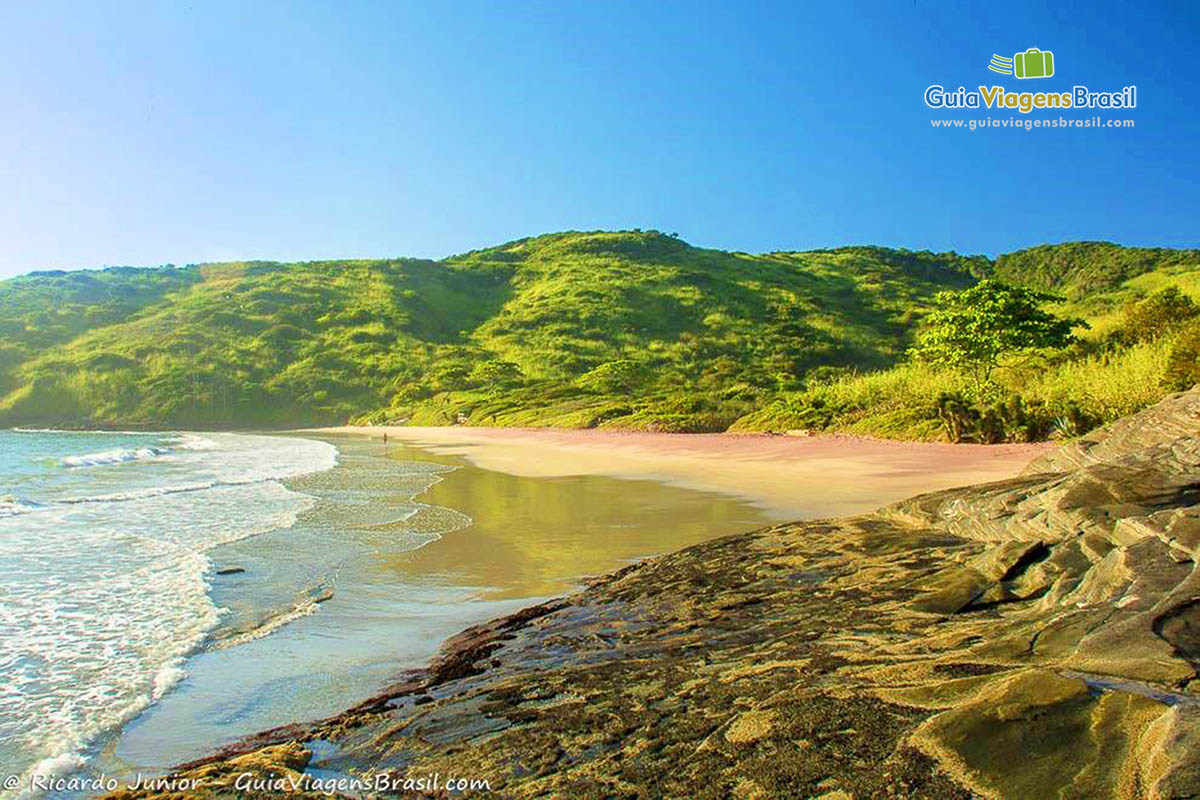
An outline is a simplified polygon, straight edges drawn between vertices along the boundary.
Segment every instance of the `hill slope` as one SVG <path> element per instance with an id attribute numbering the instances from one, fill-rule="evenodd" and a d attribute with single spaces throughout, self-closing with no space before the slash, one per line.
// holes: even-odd
<path id="1" fill-rule="evenodd" d="M 1190 281 L 1200 260 L 1195 251 L 1139 250 L 1100 243 L 1043 246 L 1000 257 L 994 264 L 985 257 L 861 247 L 754 255 L 697 248 L 655 231 L 553 233 L 436 261 L 405 259 L 294 263 L 247 262 L 170 268 L 38 273 L 0 283 L 0 425 L 166 426 L 170 427 L 326 425 L 351 419 L 439 424 L 617 426 L 680 430 L 724 430 L 741 418 L 743 427 L 778 427 L 778 418 L 762 410 L 834 375 L 884 369 L 902 360 L 914 327 L 938 290 L 963 288 L 993 272 L 1012 282 L 1053 287 L 1072 298 L 1072 309 L 1103 314 L 1162 282 Z"/>
<path id="2" fill-rule="evenodd" d="M 1163 290 L 1174 287 L 1200 305 L 1200 251 L 1157 248 L 1127 248 L 1099 241 L 1038 246 L 997 257 L 989 273 L 1004 281 L 1058 294 L 1064 299 L 1050 308 L 1062 316 L 1083 318 L 1090 324 L 1078 346 L 996 373 L 996 384 L 981 391 L 962 375 L 936 364 L 902 363 L 886 370 L 841 376 L 825 381 L 810 381 L 803 390 L 782 392 L 735 424 L 745 430 L 808 428 L 896 438 L 939 439 L 947 436 L 948 420 L 938 410 L 947 393 L 958 397 L 958 422 L 969 413 L 967 440 L 990 442 L 1038 439 L 1051 435 L 1070 437 L 1150 406 L 1172 391 L 1188 387 L 1171 374 L 1172 365 L 1192 360 L 1191 372 L 1200 375 L 1200 365 L 1189 352 L 1189 342 L 1200 341 L 1200 325 L 1183 317 L 1171 320 L 1173 331 L 1146 331 L 1130 320 L 1126 309 Z"/>
<path id="3" fill-rule="evenodd" d="M 337 422 L 360 414 L 440 423 L 466 418 L 473 422 L 584 425 L 620 418 L 637 425 L 724 428 L 760 397 L 797 383 L 806 370 L 822 365 L 886 366 L 902 354 L 911 324 L 937 290 L 969 285 L 987 260 L 870 248 L 755 256 L 700 249 L 658 233 L 556 233 L 433 262 L 417 260 L 217 264 L 183 268 L 40 274 L 0 283 L 0 325 L 5 335 L 0 422 L 10 424 L 191 425 L 282 425 Z"/>
<path id="4" fill-rule="evenodd" d="M 1145 273 L 1181 267 L 1194 270 L 1200 263 L 1200 250 L 1125 247 L 1107 242 L 1075 242 L 1052 245 L 1042 245 L 999 256 L 996 260 L 994 270 L 996 277 L 1007 282 L 1064 294 L 1071 300 L 1078 300 L 1090 293 L 1103 293 L 1118 287 L 1124 282 Z"/>

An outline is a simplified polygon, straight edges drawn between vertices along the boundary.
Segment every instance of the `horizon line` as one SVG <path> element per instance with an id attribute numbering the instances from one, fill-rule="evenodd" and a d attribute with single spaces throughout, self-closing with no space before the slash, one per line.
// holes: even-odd
<path id="1" fill-rule="evenodd" d="M 899 252 L 950 254 L 966 258 L 982 257 L 994 262 L 1001 257 L 1042 247 L 1075 244 L 1105 244 L 1127 249 L 1149 249 L 1182 251 L 1200 250 L 1200 241 L 1192 246 L 1149 244 L 1128 244 L 1105 239 L 1066 239 L 1058 241 L 1044 241 L 997 253 L 939 250 L 864 242 L 795 249 L 777 249 L 755 252 L 744 250 L 692 244 L 681 236 L 650 228 L 629 228 L 623 229 L 561 230 L 515 238 L 495 244 L 452 253 L 438 258 L 422 256 L 393 255 L 387 256 L 342 256 L 304 259 L 260 258 L 262 257 L 178 262 L 166 261 L 156 264 L 105 264 L 94 266 L 60 267 L 38 267 L 0 278 L 0 282 L 37 275 L 97 271 L 112 269 L 145 269 L 185 268 L 235 264 L 308 264 L 355 261 L 381 261 L 411 260 L 443 263 L 475 253 L 502 248 L 535 239 L 574 234 L 595 234 L 650 233 L 674 239 L 694 249 L 717 251 L 737 255 L 766 256 L 785 254 L 807 254 L 859 248 L 874 248 Z"/>

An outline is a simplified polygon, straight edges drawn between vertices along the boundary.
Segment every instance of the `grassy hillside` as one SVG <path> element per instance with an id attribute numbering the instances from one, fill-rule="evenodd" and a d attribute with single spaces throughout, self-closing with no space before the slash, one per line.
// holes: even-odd
<path id="1" fill-rule="evenodd" d="M 1105 242 L 1077 242 L 1034 247 L 999 256 L 994 265 L 994 276 L 1006 282 L 1062 294 L 1074 301 L 1081 301 L 1092 295 L 1101 298 L 1130 279 L 1146 273 L 1179 269 L 1194 270 L 1200 263 L 1200 251 L 1159 248 L 1132 248 Z"/>
<path id="2" fill-rule="evenodd" d="M 989 415 L 998 417 L 992 435 L 1011 440 L 1074 435 L 1150 406 L 1170 392 L 1190 386 L 1199 369 L 1193 349 L 1200 340 L 1200 322 L 1180 316 L 1160 330 L 1147 330 L 1143 320 L 1129 311 L 1172 286 L 1200 304 L 1200 251 L 1122 247 L 1108 243 L 1085 242 L 1036 247 L 997 257 L 991 273 L 1003 281 L 1058 293 L 1065 301 L 1050 308 L 1061 316 L 1084 318 L 1089 324 L 1080 344 L 1064 352 L 1049 354 L 1024 366 L 998 371 L 996 385 L 982 392 L 961 375 L 933 364 L 903 362 L 887 370 L 868 371 L 811 382 L 801 391 L 784 392 L 734 425 L 745 430 L 805 428 L 909 439 L 940 439 L 946 436 L 946 423 L 937 406 L 946 393 L 963 399 L 986 422 Z M 1011 425 L 1013 403 L 1019 404 L 1019 425 Z M 1185 367 L 1182 377 L 1171 372 L 1179 363 Z M 975 438 L 994 442 L 986 431 Z M 1028 417 L 1032 434 L 1021 431 Z"/>
<path id="3" fill-rule="evenodd" d="M 1093 242 L 1034 248 L 997 259 L 866 247 L 755 255 L 701 249 L 657 232 L 555 233 L 435 261 L 407 259 L 283 264 L 259 262 L 38 274 L 0 282 L 0 425 L 273 426 L 362 421 L 446 424 L 592 426 L 695 430 L 815 428 L 926 438 L 940 436 L 935 397 L 960 381 L 934 368 L 902 364 L 914 330 L 939 290 L 964 288 L 992 272 L 1012 282 L 1050 287 L 1069 296 L 1068 310 L 1092 318 L 1109 342 L 1125 303 L 1168 284 L 1199 288 L 1196 252 L 1131 249 Z M 1134 359 L 1148 376 L 1161 365 L 1159 342 L 1124 350 L 1116 363 L 1095 335 L 1090 346 L 1054 366 L 1080 387 L 1105 370 L 1127 370 Z M 1162 392 L 1156 379 L 1120 389 L 1117 406 L 1142 405 Z"/>
<path id="4" fill-rule="evenodd" d="M 114 268 L 101 271 L 44 272 L 0 282 L 0 394 L 5 394 L 16 385 L 14 372 L 19 365 L 53 346 L 68 342 L 91 329 L 119 323 L 146 306 L 161 300 L 166 293 L 188 286 L 198 278 L 194 271 L 166 267 L 158 269 Z"/>
<path id="5" fill-rule="evenodd" d="M 39 274 L 0 283 L 0 325 L 5 335 L 0 424 L 209 425 L 283 425 L 338 422 L 353 418 L 437 423 L 652 426 L 667 429 L 722 429 L 778 392 L 801 387 L 803 376 L 818 367 L 882 368 L 902 356 L 912 326 L 937 290 L 969 285 L 987 259 L 871 248 L 755 255 L 700 249 L 656 232 L 557 234 L 528 239 L 435 262 L 415 260 L 217 264 L 182 268 Z"/>

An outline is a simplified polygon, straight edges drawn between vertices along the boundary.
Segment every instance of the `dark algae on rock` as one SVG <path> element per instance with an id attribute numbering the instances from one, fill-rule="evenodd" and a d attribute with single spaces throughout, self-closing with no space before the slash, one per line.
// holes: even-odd
<path id="1" fill-rule="evenodd" d="M 1186 798 L 1200 796 L 1200 680 L 1200 582 L 1194 566 L 1200 545 L 1200 391 L 1190 391 L 1060 448 L 1011 480 L 919 496 L 869 515 L 787 524 L 717 540 L 624 568 L 574 594 L 468 630 L 449 641 L 428 668 L 409 673 L 377 697 L 330 719 L 266 732 L 177 771 L 201 780 L 207 796 L 267 796 L 233 789 L 236 775 L 454 775 L 488 779 L 492 796 L 518 798 Z"/>

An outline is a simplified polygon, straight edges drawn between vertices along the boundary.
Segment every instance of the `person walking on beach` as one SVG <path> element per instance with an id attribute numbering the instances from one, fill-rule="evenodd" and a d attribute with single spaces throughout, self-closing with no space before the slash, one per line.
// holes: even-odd
<path id="1" fill-rule="evenodd" d="M 388 435 L 385 431 L 383 434 L 383 442 L 386 446 L 388 439 Z"/>

